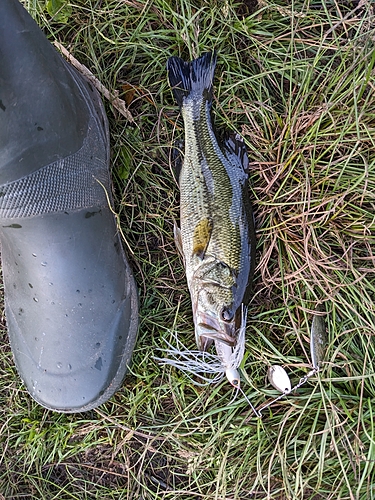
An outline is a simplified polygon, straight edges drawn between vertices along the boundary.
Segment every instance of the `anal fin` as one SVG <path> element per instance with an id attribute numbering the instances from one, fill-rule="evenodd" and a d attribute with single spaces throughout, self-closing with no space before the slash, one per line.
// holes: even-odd
<path id="1" fill-rule="evenodd" d="M 181 231 L 176 222 L 174 224 L 174 239 L 176 247 L 182 258 L 184 259 L 184 256 L 182 242 Z"/>
<path id="2" fill-rule="evenodd" d="M 184 141 L 182 140 L 176 140 L 171 150 L 171 163 L 173 174 L 178 185 L 179 181 L 183 163 L 184 151 Z"/>

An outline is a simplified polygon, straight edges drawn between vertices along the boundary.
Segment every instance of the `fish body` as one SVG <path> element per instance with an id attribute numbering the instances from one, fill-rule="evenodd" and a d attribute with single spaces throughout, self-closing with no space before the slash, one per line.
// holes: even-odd
<path id="1" fill-rule="evenodd" d="M 222 359 L 225 370 L 233 369 L 233 357 L 238 360 L 243 354 L 243 345 L 237 346 L 238 338 L 244 345 L 244 331 L 246 327 L 246 308 L 250 295 L 250 287 L 254 267 L 255 235 L 253 217 L 248 188 L 248 160 L 245 146 L 240 136 L 230 136 L 220 145 L 215 135 L 211 119 L 211 110 L 213 94 L 213 80 L 216 63 L 216 53 L 207 53 L 191 62 L 185 62 L 177 57 L 170 58 L 167 65 L 169 81 L 183 117 L 185 133 L 184 158 L 179 176 L 180 198 L 180 228 L 175 227 L 175 242 L 183 257 L 192 304 L 196 341 L 199 350 L 205 351 L 215 341 L 217 355 Z"/>

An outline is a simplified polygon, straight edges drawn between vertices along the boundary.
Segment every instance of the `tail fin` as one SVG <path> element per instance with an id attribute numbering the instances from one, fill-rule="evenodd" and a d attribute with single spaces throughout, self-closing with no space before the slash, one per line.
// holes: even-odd
<path id="1" fill-rule="evenodd" d="M 184 98 L 192 94 L 204 95 L 207 100 L 212 101 L 212 86 L 217 57 L 216 52 L 204 53 L 201 57 L 190 62 L 186 62 L 178 57 L 170 57 L 167 62 L 168 78 L 175 98 L 179 106 L 182 107 Z"/>

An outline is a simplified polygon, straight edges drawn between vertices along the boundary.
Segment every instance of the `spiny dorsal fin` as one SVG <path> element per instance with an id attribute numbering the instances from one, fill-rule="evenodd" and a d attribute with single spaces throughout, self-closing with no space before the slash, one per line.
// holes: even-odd
<path id="1" fill-rule="evenodd" d="M 199 257 L 203 260 L 206 251 L 210 240 L 213 228 L 212 220 L 208 218 L 205 218 L 198 222 L 198 223 L 195 227 L 193 235 L 193 255 L 197 255 Z"/>
<path id="2" fill-rule="evenodd" d="M 246 146 L 244 142 L 242 137 L 238 134 L 230 134 L 224 139 L 223 144 L 223 151 L 228 160 L 242 166 L 244 172 L 248 173 L 249 167 L 249 163 Z"/>

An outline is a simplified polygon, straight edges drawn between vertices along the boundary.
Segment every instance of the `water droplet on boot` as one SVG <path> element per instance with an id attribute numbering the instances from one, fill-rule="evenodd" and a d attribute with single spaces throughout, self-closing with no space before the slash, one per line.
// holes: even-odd
<path id="1" fill-rule="evenodd" d="M 99 357 L 95 364 L 95 368 L 100 371 L 101 371 L 103 363 L 102 359 L 103 358 Z"/>

